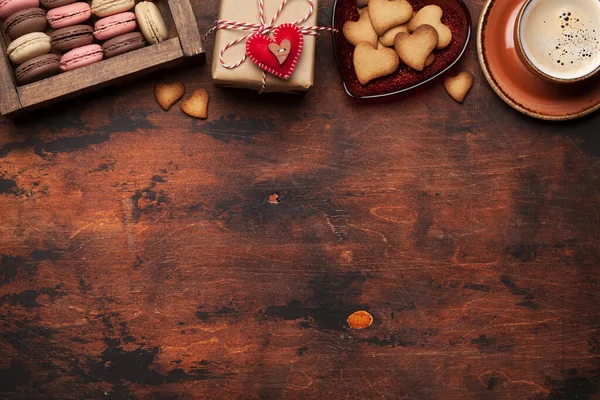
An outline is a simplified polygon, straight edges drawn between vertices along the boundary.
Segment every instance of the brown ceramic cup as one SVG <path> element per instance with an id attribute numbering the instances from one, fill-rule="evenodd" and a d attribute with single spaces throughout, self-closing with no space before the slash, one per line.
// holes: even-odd
<path id="1" fill-rule="evenodd" d="M 596 11 L 595 6 L 600 11 L 596 0 L 562 0 L 558 7 L 552 7 L 560 3 L 555 0 L 527 0 L 520 9 L 515 26 L 515 46 L 518 54 L 527 66 L 538 76 L 555 83 L 563 84 L 580 82 L 596 75 L 600 70 L 600 56 L 598 44 L 600 39 L 599 31 L 594 28 L 595 14 L 586 13 L 579 9 L 577 13 L 573 9 L 573 15 L 569 10 L 573 8 L 578 8 L 575 4 L 579 2 L 588 3 L 591 10 Z M 553 12 L 535 15 L 533 9 L 540 7 L 552 8 Z M 543 63 L 528 53 L 528 47 L 538 54 L 542 54 Z M 585 21 L 590 20 L 590 26 L 579 29 L 574 26 L 582 25 L 580 19 L 584 20 L 585 15 Z M 536 38 L 544 38 L 540 40 L 532 40 L 532 44 L 527 45 L 526 41 L 532 38 L 532 28 Z M 558 63 L 554 68 L 546 68 L 551 63 Z M 577 63 L 585 62 L 585 67 L 581 68 Z M 591 58 L 593 53 L 594 58 L 588 61 L 586 57 Z M 578 41 L 576 45 L 568 42 Z M 547 47 L 542 49 L 542 41 L 545 46 Z"/>

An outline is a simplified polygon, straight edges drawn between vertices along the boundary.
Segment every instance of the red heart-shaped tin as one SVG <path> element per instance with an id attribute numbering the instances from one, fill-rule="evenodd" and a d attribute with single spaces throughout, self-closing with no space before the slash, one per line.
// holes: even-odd
<path id="1" fill-rule="evenodd" d="M 421 72 L 417 72 L 402 64 L 396 72 L 390 75 L 376 79 L 365 85 L 360 84 L 354 70 L 353 61 L 354 46 L 345 39 L 342 33 L 344 22 L 358 20 L 359 16 L 356 6 L 356 0 L 336 0 L 333 11 L 332 26 L 338 30 L 333 36 L 334 49 L 336 56 L 338 67 L 346 93 L 351 97 L 358 99 L 378 98 L 402 93 L 415 88 L 440 76 L 455 64 L 464 53 L 467 47 L 471 33 L 471 17 L 467 7 L 462 0 L 409 0 L 415 12 L 427 5 L 434 4 L 440 6 L 443 11 L 442 22 L 450 28 L 453 38 L 449 46 L 442 50 L 435 50 L 436 57 L 432 65 Z"/>

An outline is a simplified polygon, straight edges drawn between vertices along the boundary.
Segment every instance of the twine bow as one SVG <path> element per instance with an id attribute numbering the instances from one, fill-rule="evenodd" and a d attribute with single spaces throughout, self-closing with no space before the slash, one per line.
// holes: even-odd
<path id="1" fill-rule="evenodd" d="M 264 10 L 264 0 L 257 0 L 260 22 L 259 24 L 253 23 L 224 20 L 219 20 L 215 21 L 215 25 L 204 35 L 203 42 L 210 35 L 217 30 L 222 29 L 232 29 L 246 31 L 251 31 L 249 34 L 234 40 L 225 45 L 219 52 L 219 61 L 224 68 L 231 69 L 235 69 L 244 63 L 249 55 L 245 53 L 238 62 L 231 64 L 226 63 L 224 59 L 224 55 L 227 50 L 236 45 L 245 41 L 255 34 L 267 34 L 274 30 L 277 26 L 275 23 L 289 0 L 284 0 L 267 25 Z M 333 28 L 314 26 L 299 26 L 308 20 L 314 11 L 314 5 L 313 0 L 306 0 L 309 5 L 308 13 L 292 24 L 297 26 L 303 35 L 310 35 L 317 36 L 320 31 L 337 31 Z M 261 88 L 259 93 L 265 92 L 267 76 L 266 71 L 262 71 L 263 76 Z"/>

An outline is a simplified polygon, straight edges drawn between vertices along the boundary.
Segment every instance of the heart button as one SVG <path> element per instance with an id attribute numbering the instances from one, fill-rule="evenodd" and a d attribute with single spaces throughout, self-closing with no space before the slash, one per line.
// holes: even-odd
<path id="1" fill-rule="evenodd" d="M 289 40 L 285 39 L 281 41 L 281 46 L 276 43 L 269 43 L 268 48 L 274 56 L 275 55 L 280 65 L 284 63 L 288 57 L 290 53 L 290 48 L 291 44 Z"/>

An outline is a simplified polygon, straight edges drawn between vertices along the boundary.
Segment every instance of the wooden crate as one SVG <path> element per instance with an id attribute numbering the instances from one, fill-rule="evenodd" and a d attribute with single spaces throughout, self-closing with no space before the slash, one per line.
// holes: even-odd
<path id="1" fill-rule="evenodd" d="M 195 17 L 189 0 L 155 0 L 165 20 L 170 37 L 162 42 L 131 52 L 75 70 L 61 73 L 55 76 L 23 86 L 18 86 L 15 79 L 14 68 L 6 54 L 6 48 L 9 42 L 7 37 L 1 37 L 2 56 L 0 54 L 0 114 L 11 117 L 17 116 L 27 111 L 80 95 L 109 85 L 182 62 L 187 57 L 197 57 L 197 62 L 203 62 L 204 53 Z"/>

